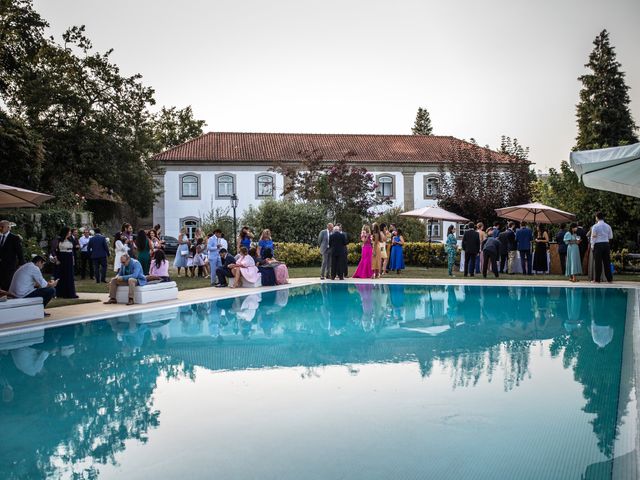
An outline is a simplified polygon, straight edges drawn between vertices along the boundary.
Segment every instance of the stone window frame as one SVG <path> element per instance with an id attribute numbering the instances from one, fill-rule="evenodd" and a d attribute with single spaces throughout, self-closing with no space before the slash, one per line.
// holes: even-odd
<path id="1" fill-rule="evenodd" d="M 201 200 L 201 174 L 193 172 L 187 172 L 179 175 L 179 200 Z M 189 195 L 184 195 L 184 177 L 196 177 L 197 195 L 193 196 Z"/>
<path id="2" fill-rule="evenodd" d="M 262 199 L 275 198 L 276 194 L 276 175 L 272 173 L 268 172 L 260 172 L 255 175 L 255 199 L 258 200 Z M 273 186 L 271 195 L 259 195 L 259 177 L 270 177 L 272 181 Z"/>
<path id="3" fill-rule="evenodd" d="M 468 222 L 461 222 L 463 223 L 457 223 L 456 225 L 456 229 L 457 233 L 456 235 L 458 239 L 461 239 L 463 236 L 467 228 Z"/>
<path id="4" fill-rule="evenodd" d="M 434 225 L 438 227 L 438 235 L 431 234 L 431 238 L 433 240 L 442 240 L 443 236 L 443 222 L 442 220 L 434 221 L 429 222 L 427 219 L 426 224 L 426 236 L 427 242 L 430 237 L 429 232 L 429 226 L 433 229 Z"/>
<path id="5" fill-rule="evenodd" d="M 222 172 L 215 174 L 214 180 L 215 184 L 215 200 L 228 200 L 233 194 L 237 194 L 237 179 L 236 174 L 229 172 Z M 219 188 L 219 179 L 224 176 L 231 176 L 233 183 L 232 193 L 231 195 L 220 195 Z"/>
<path id="6" fill-rule="evenodd" d="M 182 228 L 186 228 L 186 222 L 195 222 L 194 232 L 195 234 L 195 229 L 199 228 L 201 226 L 201 222 L 200 218 L 192 216 L 188 216 L 186 217 L 180 218 L 179 223 L 179 232 Z M 187 235 L 190 240 L 193 240 L 193 235 L 189 235 L 189 231 L 187 228 Z"/>
<path id="7" fill-rule="evenodd" d="M 437 199 L 438 193 L 437 191 L 435 195 L 428 195 L 427 192 L 427 187 L 428 181 L 432 179 L 437 181 L 438 185 L 437 189 L 439 190 L 439 188 L 441 181 L 440 177 L 436 174 L 427 174 L 423 176 L 423 198 L 426 199 Z"/>
<path id="8" fill-rule="evenodd" d="M 390 199 L 395 200 L 396 196 L 396 177 L 394 174 L 388 173 L 381 173 L 377 175 L 376 176 L 376 183 L 378 186 L 378 195 L 382 197 L 382 193 L 380 187 L 380 179 L 384 177 L 389 177 L 392 181 L 391 180 L 392 195 L 384 197 Z"/>

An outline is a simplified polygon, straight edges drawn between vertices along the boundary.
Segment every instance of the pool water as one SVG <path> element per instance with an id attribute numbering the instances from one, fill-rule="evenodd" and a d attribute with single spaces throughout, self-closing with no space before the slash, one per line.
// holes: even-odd
<path id="1" fill-rule="evenodd" d="M 198 479 L 582 479 L 635 478 L 636 409 L 633 374 L 625 339 L 628 293 L 623 289 L 345 284 L 334 283 L 286 289 L 80 324 L 0 336 L 0 433 L 0 478 Z"/>

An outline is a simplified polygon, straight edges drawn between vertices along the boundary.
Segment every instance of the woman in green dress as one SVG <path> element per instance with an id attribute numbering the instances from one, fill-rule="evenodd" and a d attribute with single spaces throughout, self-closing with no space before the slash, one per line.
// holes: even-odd
<path id="1" fill-rule="evenodd" d="M 579 245 L 582 239 L 576 235 L 577 229 L 577 223 L 572 223 L 569 230 L 564 237 L 564 241 L 567 245 L 566 271 L 565 274 L 570 277 L 570 282 L 578 282 L 576 275 L 582 274 L 582 270 L 579 251 Z"/>
<path id="2" fill-rule="evenodd" d="M 151 259 L 151 243 L 145 231 L 144 230 L 140 230 L 137 235 L 135 241 L 137 249 L 137 259 L 141 264 L 144 274 L 147 275 L 149 274 L 150 263 Z"/>
<path id="3" fill-rule="evenodd" d="M 448 275 L 453 278 L 453 268 L 455 264 L 455 259 L 457 248 L 457 239 L 454 233 L 455 229 L 455 225 L 450 225 L 447 232 L 447 236 L 445 248 L 448 258 Z"/>

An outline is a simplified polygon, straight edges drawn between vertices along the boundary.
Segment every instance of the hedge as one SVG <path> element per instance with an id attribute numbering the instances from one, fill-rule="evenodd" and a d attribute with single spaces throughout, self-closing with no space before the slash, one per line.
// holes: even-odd
<path id="1" fill-rule="evenodd" d="M 303 267 L 320 266 L 321 262 L 321 257 L 319 247 L 309 245 L 302 243 L 275 243 L 275 257 L 280 261 L 282 261 L 291 267 Z M 439 243 L 417 242 L 406 242 L 403 248 L 405 264 L 411 266 L 427 266 L 427 261 L 432 266 L 446 266 L 447 262 L 447 256 L 444 248 L 444 244 Z M 350 243 L 348 246 L 348 263 L 352 265 L 357 265 L 361 257 L 361 243 Z M 455 260 L 459 262 L 459 254 Z"/>

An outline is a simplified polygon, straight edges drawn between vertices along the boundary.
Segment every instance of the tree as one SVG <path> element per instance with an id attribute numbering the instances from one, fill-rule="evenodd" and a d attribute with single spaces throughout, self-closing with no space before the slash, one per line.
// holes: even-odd
<path id="1" fill-rule="evenodd" d="M 496 218 L 495 209 L 528 201 L 529 183 L 528 162 L 524 158 L 510 157 L 506 160 L 496 164 L 495 152 L 479 146 L 474 142 L 457 142 L 452 144 L 450 164 L 442 167 L 440 175 L 440 192 L 438 199 L 441 207 L 469 218 L 490 223 Z"/>
<path id="2" fill-rule="evenodd" d="M 15 79 L 29 70 L 35 57 L 44 41 L 44 28 L 48 27 L 48 23 L 33 9 L 32 0 L 0 0 L 0 94 L 7 94 L 15 85 Z"/>
<path id="3" fill-rule="evenodd" d="M 325 228 L 327 223 L 327 216 L 326 209 L 318 204 L 286 200 L 268 200 L 260 203 L 258 207 L 251 207 L 245 211 L 241 223 L 250 227 L 256 236 L 263 230 L 270 228 L 274 242 L 285 242 L 306 243 L 312 245 L 317 245 L 318 232 Z"/>
<path id="4" fill-rule="evenodd" d="M 44 154 L 42 139 L 25 125 L 21 120 L 13 118 L 0 109 L 0 170 L 2 174 L 2 182 L 18 187 L 38 190 L 40 184 Z"/>
<path id="5" fill-rule="evenodd" d="M 364 168 L 349 164 L 349 159 L 357 155 L 352 151 L 345 153 L 341 159 L 331 162 L 325 161 L 323 156 L 318 149 L 300 151 L 302 159 L 302 165 L 280 163 L 274 169 L 286 178 L 283 195 L 289 195 L 296 199 L 322 206 L 327 213 L 328 218 L 340 223 L 350 232 L 360 231 L 361 223 L 371 215 L 373 207 L 391 204 L 390 199 L 382 197 L 378 194 L 378 188 L 373 175 Z"/>
<path id="6" fill-rule="evenodd" d="M 620 70 L 621 64 L 617 61 L 615 52 L 609 41 L 609 33 L 604 29 L 593 42 L 594 48 L 589 57 L 589 61 L 585 66 L 591 71 L 579 77 L 582 87 L 576 113 L 578 128 L 575 150 L 586 150 L 617 146 L 637 142 L 636 127 L 629 108 L 630 100 L 628 92 L 629 88 L 624 81 L 625 74 Z"/>
<path id="7" fill-rule="evenodd" d="M 189 140 L 199 136 L 203 134 L 203 128 L 207 123 L 203 120 L 196 120 L 193 116 L 192 106 L 188 106 L 182 109 L 163 107 L 160 112 L 153 116 L 153 123 L 154 139 L 157 143 L 156 151 L 159 151 L 182 144 Z"/>
<path id="8" fill-rule="evenodd" d="M 155 168 L 150 159 L 153 154 L 201 134 L 204 121 L 194 119 L 191 108 L 164 108 L 154 116 L 148 109 L 155 104 L 153 88 L 143 85 L 141 75 L 124 76 L 111 60 L 112 50 L 101 53 L 94 50 L 83 26 L 70 28 L 62 37 L 62 44 L 43 36 L 46 23 L 33 8 L 31 0 L 0 0 L 0 99 L 8 107 L 12 131 L 3 130 L 1 165 L 12 162 L 12 148 L 18 148 L 18 128 L 22 129 L 21 139 L 32 142 L 41 139 L 42 162 L 36 154 L 31 158 L 36 167 L 33 174 L 26 175 L 16 170 L 20 165 L 11 165 L 27 188 L 36 188 L 55 195 L 57 204 L 64 205 L 78 196 L 84 196 L 97 188 L 110 192 L 124 201 L 140 215 L 147 215 L 154 201 L 158 186 L 154 180 Z M 26 143 L 21 148 L 24 155 Z"/>
<path id="9" fill-rule="evenodd" d="M 430 116 L 426 108 L 419 107 L 417 113 L 412 132 L 413 135 L 432 135 L 433 128 L 431 122 Z"/>
<path id="10" fill-rule="evenodd" d="M 532 186 L 536 180 L 536 175 L 529 161 L 529 148 L 521 145 L 516 137 L 512 139 L 508 136 L 501 136 L 500 148 L 497 150 L 513 159 L 510 163 L 508 168 L 503 172 L 505 182 L 507 186 L 510 185 L 518 186 L 518 188 L 508 188 L 504 195 L 506 195 L 505 202 L 506 206 L 523 204 L 531 202 L 532 190 Z"/>
<path id="11" fill-rule="evenodd" d="M 589 57 L 589 62 L 585 65 L 590 71 L 578 78 L 582 83 L 579 103 L 576 108 L 578 131 L 574 150 L 586 150 L 617 146 L 637 142 L 636 127 L 629 108 L 630 100 L 621 65 L 616 59 L 614 48 L 610 44 L 608 31 L 604 30 L 594 40 L 594 48 Z M 640 218 L 640 199 L 586 187 L 564 161 L 559 171 L 552 169 L 547 181 L 539 181 L 536 186 L 536 195 L 537 199 L 561 209 L 574 213 L 584 222 L 590 224 L 593 220 L 594 214 L 599 210 L 605 213 L 608 222 L 614 229 L 613 248 L 634 247 L 638 231 L 638 218 Z"/>

